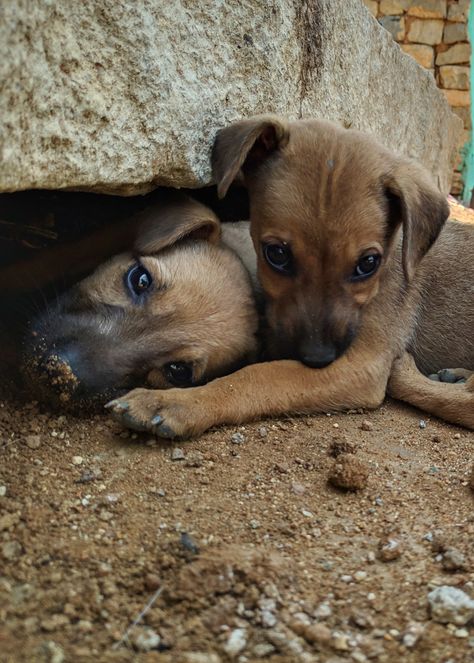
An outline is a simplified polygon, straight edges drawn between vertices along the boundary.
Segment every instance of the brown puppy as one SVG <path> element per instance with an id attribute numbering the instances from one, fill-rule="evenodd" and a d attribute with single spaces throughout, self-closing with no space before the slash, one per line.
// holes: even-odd
<path id="1" fill-rule="evenodd" d="M 267 415 L 378 406 L 384 398 L 393 362 L 407 349 L 412 352 L 419 368 L 427 374 L 448 366 L 474 368 L 474 262 L 474 227 L 449 222 L 441 233 L 448 215 L 448 205 L 421 167 L 390 152 L 368 136 L 322 121 L 308 120 L 289 123 L 274 116 L 262 116 L 237 123 L 219 132 L 214 149 L 214 170 L 221 196 L 241 170 L 250 193 L 251 231 L 258 258 L 258 274 L 267 300 L 267 318 L 271 332 L 268 342 L 274 356 L 288 359 L 247 367 L 230 376 L 190 390 L 161 392 L 134 391 L 112 406 L 140 426 L 165 437 L 194 435 L 218 423 L 236 423 Z M 396 364 L 390 392 L 444 418 L 474 428 L 474 377 L 465 384 L 439 384 L 419 376 L 414 387 L 398 379 L 407 365 Z M 412 388 L 428 394 L 421 404 Z"/>
<path id="2" fill-rule="evenodd" d="M 230 224 L 221 242 L 221 225 L 211 210 L 185 196 L 169 194 L 164 201 L 140 215 L 138 232 L 133 250 L 114 257 L 62 296 L 33 322 L 25 353 L 24 369 L 30 386 L 36 389 L 42 399 L 76 409 L 81 406 L 102 405 L 110 398 L 137 384 L 149 384 L 162 388 L 200 384 L 239 367 L 255 358 L 257 346 L 256 337 L 258 318 L 248 271 L 229 246 L 236 242 L 247 249 L 251 267 L 253 250 L 247 224 Z"/>

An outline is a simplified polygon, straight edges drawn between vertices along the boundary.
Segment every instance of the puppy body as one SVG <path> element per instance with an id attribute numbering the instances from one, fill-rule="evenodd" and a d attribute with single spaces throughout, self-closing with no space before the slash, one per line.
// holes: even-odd
<path id="1" fill-rule="evenodd" d="M 237 423 L 262 416 L 379 406 L 385 396 L 389 374 L 391 395 L 408 401 L 450 421 L 474 428 L 474 377 L 464 384 L 448 385 L 431 382 L 405 361 L 395 361 L 409 348 L 425 372 L 448 366 L 474 368 L 473 328 L 474 228 L 449 223 L 441 233 L 448 214 L 447 204 L 420 166 L 394 155 L 366 135 L 325 122 L 311 120 L 289 123 L 272 116 L 244 120 L 219 133 L 214 150 L 214 168 L 221 195 L 242 169 L 250 198 L 251 232 L 258 259 L 258 277 L 265 295 L 267 321 L 270 331 L 268 342 L 273 357 L 287 359 L 245 367 L 232 375 L 187 391 L 150 392 L 134 390 L 120 403 L 136 428 L 152 430 L 163 437 L 190 436 L 218 423 Z"/>

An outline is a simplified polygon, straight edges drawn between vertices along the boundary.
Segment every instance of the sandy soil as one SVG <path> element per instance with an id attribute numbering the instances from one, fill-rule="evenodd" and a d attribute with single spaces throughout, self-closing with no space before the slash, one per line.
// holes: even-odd
<path id="1" fill-rule="evenodd" d="M 456 663 L 474 661 L 474 627 L 436 623 L 429 614 L 427 595 L 435 586 L 452 585 L 474 597 L 474 493 L 468 485 L 474 447 L 474 433 L 430 419 L 407 407 L 389 402 L 378 411 L 260 422 L 243 427 L 218 429 L 195 441 L 170 445 L 127 433 L 105 415 L 85 420 L 39 412 L 37 406 L 1 401 L 0 410 L 0 662 L 141 661 L 204 663 L 263 660 L 338 663 L 353 661 Z M 342 492 L 327 482 L 335 463 L 356 457 L 368 473 L 367 485 L 356 492 Z M 150 602 L 151 606 L 136 627 L 129 627 Z"/>

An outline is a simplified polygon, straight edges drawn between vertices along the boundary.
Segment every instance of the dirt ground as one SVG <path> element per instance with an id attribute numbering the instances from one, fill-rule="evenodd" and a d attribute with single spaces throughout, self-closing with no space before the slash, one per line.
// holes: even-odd
<path id="1" fill-rule="evenodd" d="M 210 663 L 263 660 L 338 663 L 353 661 L 456 663 L 474 661 L 474 626 L 437 623 L 429 614 L 428 592 L 440 585 L 452 585 L 474 597 L 474 493 L 468 484 L 474 449 L 474 433 L 427 418 L 418 411 L 390 402 L 377 411 L 278 420 L 216 430 L 195 441 L 171 445 L 125 432 L 105 415 L 83 420 L 41 412 L 36 405 L 0 401 L 0 662 L 156 661 L 166 663 Z M 368 471 L 367 485 L 357 492 L 343 492 L 327 483 L 333 464 L 357 457 Z M 143 611 L 137 626 L 130 628 Z"/>

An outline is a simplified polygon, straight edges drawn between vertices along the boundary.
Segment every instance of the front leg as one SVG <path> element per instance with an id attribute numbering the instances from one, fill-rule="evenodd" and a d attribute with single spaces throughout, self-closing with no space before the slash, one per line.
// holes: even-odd
<path id="1" fill-rule="evenodd" d="M 468 376 L 468 372 L 464 372 L 464 376 L 468 379 L 465 383 L 459 382 L 451 382 L 435 381 L 423 375 L 417 368 L 413 358 L 410 354 L 406 353 L 394 362 L 388 386 L 388 393 L 393 397 L 408 403 L 445 420 L 474 430 L 474 375 Z M 455 375 L 459 377 L 462 373 L 455 371 Z"/>
<path id="2" fill-rule="evenodd" d="M 362 407 L 376 408 L 383 400 L 392 359 L 390 355 L 382 354 L 375 357 L 366 353 L 349 353 L 324 369 L 311 369 L 296 361 L 284 360 L 250 365 L 228 376 L 217 379 L 203 386 L 185 389 L 155 390 L 137 389 L 107 405 L 115 415 L 125 425 L 138 430 L 146 430 L 165 438 L 186 438 L 198 435 L 213 426 L 221 424 L 237 424 L 264 417 L 281 415 L 289 413 L 313 413 Z"/>

